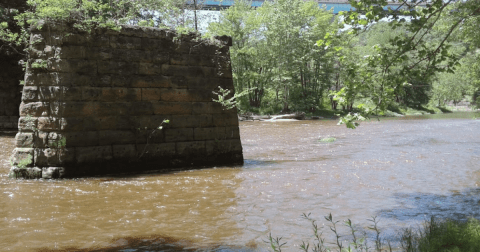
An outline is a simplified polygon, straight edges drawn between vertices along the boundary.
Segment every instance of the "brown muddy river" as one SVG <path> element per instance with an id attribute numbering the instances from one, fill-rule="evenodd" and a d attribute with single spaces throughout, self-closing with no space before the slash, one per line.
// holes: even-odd
<path id="1" fill-rule="evenodd" d="M 334 242 L 323 217 L 331 212 L 336 220 L 350 219 L 359 227 L 368 227 L 370 216 L 378 216 L 383 237 L 390 237 L 401 228 L 418 225 L 430 215 L 464 220 L 469 216 L 480 218 L 480 120 L 473 120 L 471 113 L 440 116 L 436 119 L 425 117 L 412 117 L 365 122 L 355 131 L 336 125 L 336 121 L 258 122 L 244 122 L 240 124 L 245 161 L 244 167 L 219 167 L 196 170 L 63 180 L 12 180 L 7 177 L 9 166 L 8 158 L 13 148 L 13 135 L 0 133 L 0 251 L 173 251 L 177 250 L 268 251 L 267 235 L 280 236 L 287 242 L 283 251 L 297 251 L 302 240 L 313 241 L 309 222 L 301 218 L 302 213 L 311 213 L 321 226 L 325 225 L 324 232 L 327 243 Z M 336 137 L 336 142 L 324 143 L 318 140 L 327 137 Z M 340 233 L 347 235 L 347 229 L 340 226 Z"/>

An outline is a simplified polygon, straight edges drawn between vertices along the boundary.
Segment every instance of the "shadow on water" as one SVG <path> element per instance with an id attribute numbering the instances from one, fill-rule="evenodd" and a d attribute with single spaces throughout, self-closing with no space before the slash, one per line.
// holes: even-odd
<path id="1" fill-rule="evenodd" d="M 480 220 L 480 188 L 474 188 L 461 191 L 454 191 L 446 195 L 423 193 L 398 193 L 394 195 L 397 202 L 402 207 L 393 209 L 384 209 L 377 212 L 377 215 L 383 218 L 391 218 L 402 221 L 414 220 L 421 221 L 428 219 L 431 215 L 441 219 L 450 219 L 460 221 L 466 221 L 470 216 Z"/>
<path id="2" fill-rule="evenodd" d="M 98 252 L 102 251 L 117 252 L 147 252 L 160 251 L 164 252 L 183 251 L 205 251 L 226 252 L 243 251 L 247 252 L 252 251 L 259 251 L 255 245 L 251 247 L 241 247 L 218 245 L 214 245 L 207 247 L 198 247 L 193 242 L 186 240 L 181 240 L 170 237 L 160 236 L 150 236 L 148 237 L 125 237 L 112 240 L 111 244 L 102 247 L 88 248 L 83 248 L 71 247 L 54 249 L 48 248 L 40 248 L 35 251 L 42 252 L 62 252 L 66 251 L 89 252 Z"/>

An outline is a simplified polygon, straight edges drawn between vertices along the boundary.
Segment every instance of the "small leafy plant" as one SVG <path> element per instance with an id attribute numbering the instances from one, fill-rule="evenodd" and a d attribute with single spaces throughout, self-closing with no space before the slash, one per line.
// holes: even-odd
<path id="1" fill-rule="evenodd" d="M 329 143 L 337 141 L 336 140 L 336 138 L 332 137 L 326 137 L 328 138 L 323 138 L 318 141 L 324 143 Z"/>
<path id="2" fill-rule="evenodd" d="M 157 131 L 161 131 L 163 129 L 163 125 L 166 124 L 168 124 L 170 121 L 168 119 L 164 119 L 161 124 L 157 127 L 153 129 L 147 138 L 147 141 L 143 151 L 142 152 L 139 156 L 138 158 L 140 158 L 146 153 L 146 149 L 149 143 L 149 141 L 154 135 Z M 147 126 L 146 128 L 145 126 L 145 130 L 148 130 Z M 139 127 L 137 130 L 141 130 Z"/>

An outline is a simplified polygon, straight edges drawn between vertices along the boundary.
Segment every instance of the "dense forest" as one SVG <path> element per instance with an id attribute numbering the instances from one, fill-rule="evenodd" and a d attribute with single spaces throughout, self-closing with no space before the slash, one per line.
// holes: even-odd
<path id="1" fill-rule="evenodd" d="M 232 63 L 237 93 L 247 89 L 249 94 L 239 98 L 239 106 L 242 111 L 253 111 L 263 113 L 274 113 L 294 111 L 313 112 L 326 109 L 384 114 L 387 110 L 398 111 L 399 107 L 424 108 L 442 107 L 451 102 L 467 101 L 474 105 L 479 103 L 479 47 L 478 26 L 479 20 L 478 1 L 456 2 L 437 1 L 424 7 L 404 4 L 403 9 L 384 11 L 378 7 L 383 1 L 362 1 L 358 12 L 342 13 L 336 16 L 315 3 L 296 0 L 278 0 L 271 2 L 266 2 L 258 9 L 251 8 L 248 2 L 238 1 L 234 6 L 222 12 L 220 22 L 211 24 L 208 28 L 210 34 L 225 34 L 233 37 L 234 44 L 231 50 Z"/>
<path id="2" fill-rule="evenodd" d="M 407 108 L 424 109 L 442 107 L 448 103 L 466 101 L 475 106 L 480 105 L 480 33 L 480 0 L 458 1 L 431 0 L 424 6 L 420 2 L 399 0 L 400 7 L 386 10 L 387 2 L 382 0 L 363 0 L 350 2 L 356 10 L 335 15 L 314 1 L 292 0 L 281 0 L 267 1 L 259 8 L 252 8 L 250 1 L 238 0 L 232 7 L 220 11 L 219 21 L 211 22 L 203 36 L 228 35 L 233 38 L 233 45 L 230 50 L 236 95 L 236 104 L 240 112 L 250 112 L 269 114 L 299 111 L 318 114 L 322 111 L 343 111 L 343 122 L 353 127 L 352 122 L 373 114 L 382 114 Z M 28 50 L 30 26 L 45 23 L 67 23 L 87 31 L 95 27 L 106 27 L 120 30 L 120 25 L 125 24 L 176 29 L 179 33 L 196 32 L 199 23 L 205 22 L 197 18 L 197 9 L 201 8 L 202 1 L 167 0 L 37 0 L 19 1 L 1 0 L 0 5 L 0 39 L 2 51 L 13 49 L 21 53 L 20 47 Z M 33 64 L 26 59 L 23 64 Z"/>

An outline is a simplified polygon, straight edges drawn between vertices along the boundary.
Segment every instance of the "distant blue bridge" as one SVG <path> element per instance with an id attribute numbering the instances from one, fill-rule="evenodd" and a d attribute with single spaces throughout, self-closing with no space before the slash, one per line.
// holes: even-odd
<path id="1" fill-rule="evenodd" d="M 327 10 L 333 9 L 333 14 L 337 14 L 341 11 L 351 11 L 352 7 L 348 1 L 342 0 L 320 0 L 318 2 L 320 6 L 325 6 Z M 230 7 L 234 4 L 234 0 L 221 0 L 223 1 L 215 0 L 211 0 L 201 1 L 202 9 L 222 9 Z M 263 4 L 265 0 L 252 0 L 251 2 L 252 7 L 259 7 Z M 393 9 L 397 8 L 400 5 L 397 3 L 393 3 L 386 6 L 385 9 L 389 7 Z M 419 5 L 426 5 L 424 3 Z"/>

